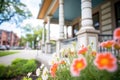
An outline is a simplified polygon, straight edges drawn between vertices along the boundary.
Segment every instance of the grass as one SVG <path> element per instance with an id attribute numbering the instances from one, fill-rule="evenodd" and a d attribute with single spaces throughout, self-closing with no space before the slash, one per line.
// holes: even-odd
<path id="1" fill-rule="evenodd" d="M 18 53 L 18 51 L 0 51 L 0 57 L 13 54 Z"/>

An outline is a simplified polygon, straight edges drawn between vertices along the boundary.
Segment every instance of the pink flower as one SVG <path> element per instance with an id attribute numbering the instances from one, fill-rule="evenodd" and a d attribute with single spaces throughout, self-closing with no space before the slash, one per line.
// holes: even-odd
<path id="1" fill-rule="evenodd" d="M 112 48 L 112 47 L 114 43 L 114 41 L 113 40 L 109 40 L 105 42 L 103 42 L 99 45 L 105 48 Z"/>
<path id="2" fill-rule="evenodd" d="M 84 47 L 78 51 L 78 54 L 85 54 L 87 51 L 88 50 L 87 47 Z"/>
<path id="3" fill-rule="evenodd" d="M 78 59 L 74 59 L 72 64 L 71 67 L 71 72 L 73 76 L 79 76 L 81 70 L 85 69 L 85 68 L 87 65 L 85 58 L 76 58 Z"/>
<path id="4" fill-rule="evenodd" d="M 104 69 L 109 71 L 112 72 L 116 70 L 117 68 L 117 64 L 116 63 L 117 61 L 115 57 L 110 53 L 106 52 L 107 53 L 101 53 L 97 54 L 96 58 L 95 58 L 94 62 L 98 69 L 103 70 L 104 70 Z"/>
<path id="5" fill-rule="evenodd" d="M 116 28 L 118 29 L 115 29 L 114 34 L 114 36 L 113 34 L 115 41 L 116 39 L 120 40 L 120 28 Z"/>

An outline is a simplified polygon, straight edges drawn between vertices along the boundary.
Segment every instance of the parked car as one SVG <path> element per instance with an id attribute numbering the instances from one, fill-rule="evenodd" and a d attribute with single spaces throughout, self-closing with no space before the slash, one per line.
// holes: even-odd
<path id="1" fill-rule="evenodd" d="M 9 48 L 11 49 L 9 50 L 23 50 L 25 48 L 23 47 L 17 46 L 13 46 Z"/>
<path id="2" fill-rule="evenodd" d="M 4 45 L 0 45 L 0 50 L 7 50 L 6 46 Z"/>
<path id="3" fill-rule="evenodd" d="M 8 45 L 6 45 L 6 49 L 9 50 L 10 48 L 10 46 Z"/>

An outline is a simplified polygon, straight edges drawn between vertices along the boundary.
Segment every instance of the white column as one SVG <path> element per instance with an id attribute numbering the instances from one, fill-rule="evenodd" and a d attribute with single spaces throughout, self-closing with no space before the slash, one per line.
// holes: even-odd
<path id="1" fill-rule="evenodd" d="M 43 26 L 42 35 L 42 44 L 45 44 L 45 28 L 46 22 L 43 22 Z"/>
<path id="2" fill-rule="evenodd" d="M 92 14 L 92 4 L 91 0 L 81 0 L 81 13 L 82 11 L 81 20 L 81 28 L 77 34 L 78 42 L 79 46 L 78 44 L 78 50 L 82 45 L 87 46 L 93 43 L 92 47 L 93 47 L 94 50 L 97 50 L 98 44 L 98 35 L 99 31 L 94 29 L 93 25 Z"/>
<path id="3" fill-rule="evenodd" d="M 47 25 L 48 29 L 47 30 L 46 42 L 49 43 L 50 43 L 50 24 L 51 16 L 48 16 L 47 19 L 48 20 Z"/>
<path id="4" fill-rule="evenodd" d="M 44 54 L 45 50 L 45 28 L 46 22 L 43 22 L 43 26 L 42 35 L 42 44 L 41 49 Z"/>
<path id="5" fill-rule="evenodd" d="M 59 25 L 60 31 L 59 29 L 60 33 L 59 31 L 59 37 L 56 44 L 56 53 L 60 55 L 61 43 L 61 42 L 64 38 L 64 0 L 59 0 Z"/>
<path id="6" fill-rule="evenodd" d="M 47 28 L 48 26 L 46 39 L 45 50 L 46 55 L 47 53 L 51 53 L 51 49 L 50 38 L 50 24 L 51 16 L 48 16 L 47 19 Z"/>
<path id="7" fill-rule="evenodd" d="M 63 8 L 64 4 L 64 0 L 59 0 L 59 22 L 60 32 L 59 39 L 64 39 L 64 6 Z"/>
<path id="8" fill-rule="evenodd" d="M 81 0 L 81 13 L 82 11 L 81 15 L 82 13 L 81 18 L 82 22 L 81 20 L 81 27 L 82 25 L 81 30 L 86 29 L 94 29 L 93 25 L 92 14 L 92 7 L 91 0 Z"/>

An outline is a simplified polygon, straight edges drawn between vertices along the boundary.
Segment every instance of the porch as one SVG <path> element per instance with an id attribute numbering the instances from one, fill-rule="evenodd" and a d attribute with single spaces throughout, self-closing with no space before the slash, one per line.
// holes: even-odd
<path id="1" fill-rule="evenodd" d="M 117 14 L 116 8 L 118 8 L 119 9 L 118 5 L 120 5 L 120 4 L 119 0 L 80 0 L 75 1 L 73 0 L 69 0 L 69 2 L 66 0 L 43 0 L 38 16 L 38 19 L 42 19 L 44 20 L 43 25 L 43 30 L 42 47 L 42 51 L 46 54 L 52 53 L 55 52 L 59 54 L 60 56 L 60 49 L 66 47 L 71 47 L 72 42 L 74 42 L 74 41 L 78 44 L 80 44 L 76 47 L 78 48 L 83 45 L 86 46 L 94 42 L 94 46 L 93 48 L 99 52 L 103 51 L 107 51 L 108 50 L 100 47 L 98 47 L 98 46 L 100 42 L 105 41 L 109 39 L 113 39 L 112 36 L 114 29 L 120 26 L 119 23 L 119 19 L 117 19 L 116 15 L 119 15 L 119 10 Z M 53 24 L 59 24 L 60 29 L 59 32 L 60 33 L 59 38 L 60 39 L 56 40 L 56 46 L 53 48 L 50 43 L 50 26 L 51 22 Z M 67 32 L 68 34 L 67 27 L 70 26 L 72 27 L 72 38 L 70 39 L 68 39 Z M 47 32 L 46 41 L 45 38 L 45 27 L 47 23 Z M 111 51 L 117 56 L 118 56 L 118 52 L 112 49 Z M 64 32 L 64 28 L 66 25 L 66 33 Z M 66 37 L 64 36 L 65 34 L 66 36 Z M 116 7 L 115 6 L 116 4 Z M 52 49 L 54 50 L 51 50 Z"/>
<path id="2" fill-rule="evenodd" d="M 53 46 L 52 49 L 53 53 L 52 51 L 52 54 L 46 54 L 41 52 L 37 54 L 36 59 L 40 62 L 44 64 L 45 64 L 45 66 L 49 69 L 51 65 L 50 64 L 51 61 L 53 57 L 52 56 L 55 52 L 56 54 L 56 46 Z M 75 38 L 66 39 L 61 42 L 61 45 L 63 49 L 66 48 L 73 48 L 73 44 L 75 41 L 76 45 L 78 41 L 77 38 L 78 37 L 73 37 Z M 98 45 L 98 49 L 97 53 L 106 52 L 110 52 L 117 57 L 120 57 L 119 51 L 113 48 L 109 49 L 109 50 L 105 48 L 101 47 Z M 112 40 L 113 39 L 113 35 L 98 35 L 99 37 L 98 42 L 99 40 L 99 43 L 109 40 Z M 77 50 L 77 47 L 76 48 Z"/>

